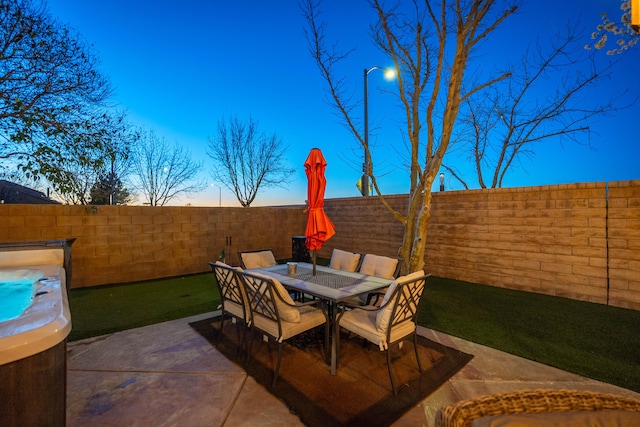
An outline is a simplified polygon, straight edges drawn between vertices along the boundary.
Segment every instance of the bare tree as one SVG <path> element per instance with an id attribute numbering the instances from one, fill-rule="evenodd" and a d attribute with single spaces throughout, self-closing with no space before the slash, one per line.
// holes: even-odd
<path id="1" fill-rule="evenodd" d="M 431 187 L 440 169 L 443 158 L 454 136 L 454 129 L 461 103 L 478 91 L 506 78 L 508 74 L 498 75 L 463 91 L 465 72 L 478 45 L 510 15 L 516 11 L 516 6 L 507 1 L 487 0 L 470 0 L 412 1 L 411 6 L 388 8 L 378 0 L 369 0 L 379 20 L 372 28 L 372 35 L 376 45 L 392 59 L 397 72 L 398 96 L 406 117 L 405 128 L 408 144 L 407 157 L 400 161 L 410 165 L 408 206 L 402 211 L 394 209 L 381 194 L 375 174 L 375 162 L 351 113 L 353 107 L 345 93 L 344 80 L 335 76 L 335 67 L 346 56 L 332 44 L 329 48 L 325 42 L 325 25 L 319 21 L 319 4 L 313 0 L 304 0 L 301 5 L 308 24 L 306 30 L 311 53 L 328 85 L 330 97 L 351 131 L 365 149 L 369 170 L 365 171 L 369 176 L 378 198 L 405 228 L 403 242 L 398 254 L 403 260 L 402 271 L 406 273 L 423 269 L 431 202 Z"/>
<path id="2" fill-rule="evenodd" d="M 464 100 L 458 133 L 460 138 L 456 143 L 462 145 L 462 151 L 468 153 L 470 160 L 474 163 L 479 186 L 483 188 L 501 187 L 506 174 L 522 156 L 531 157 L 535 155 L 535 146 L 550 139 L 580 143 L 588 140 L 591 133 L 590 122 L 595 116 L 608 114 L 618 110 L 617 105 L 621 95 L 614 95 L 605 101 L 587 96 L 589 89 L 594 87 L 605 77 L 613 62 L 598 70 L 593 53 L 583 50 L 581 40 L 570 28 L 566 35 L 559 36 L 550 48 L 537 45 L 535 50 L 525 52 L 519 65 L 513 68 L 510 77 Z M 468 189 L 467 182 L 452 168 L 448 171 Z M 552 81 L 556 89 L 550 92 L 546 89 Z"/>
<path id="3" fill-rule="evenodd" d="M 112 92 L 108 82 L 97 70 L 95 58 L 92 53 L 69 28 L 56 22 L 47 14 L 43 3 L 26 0 L 0 0 L 0 159 L 6 168 L 14 168 L 25 175 L 27 179 L 45 178 L 59 190 L 67 191 L 69 173 L 58 166 L 72 161 L 81 164 L 100 164 L 101 159 L 86 156 L 101 146 L 101 129 L 95 129 L 94 124 L 104 113 L 105 103 Z"/>
<path id="4" fill-rule="evenodd" d="M 189 152 L 177 143 L 170 144 L 163 138 L 158 138 L 152 130 L 142 136 L 132 153 L 132 178 L 137 189 L 150 206 L 163 206 L 171 200 L 181 194 L 190 194 L 204 189 L 206 185 L 203 181 L 198 181 L 197 176 L 202 168 L 202 163 L 193 161 Z"/>
<path id="5" fill-rule="evenodd" d="M 275 133 L 268 135 L 259 129 L 259 123 L 251 118 L 245 122 L 233 116 L 228 122 L 224 119 L 219 120 L 216 136 L 209 139 L 208 154 L 214 162 L 214 168 L 211 174 L 216 181 L 223 184 L 233 192 L 243 207 L 249 207 L 256 197 L 260 189 L 270 187 L 283 185 L 295 170 L 285 165 L 285 154 L 287 147 L 283 145 L 282 141 Z"/>

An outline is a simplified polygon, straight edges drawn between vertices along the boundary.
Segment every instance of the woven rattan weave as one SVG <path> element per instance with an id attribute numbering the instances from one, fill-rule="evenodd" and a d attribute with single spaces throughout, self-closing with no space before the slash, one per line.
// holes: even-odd
<path id="1" fill-rule="evenodd" d="M 624 410 L 640 412 L 640 400 L 616 395 L 585 391 L 569 390 L 548 390 L 538 389 L 490 395 L 471 400 L 462 401 L 442 408 L 436 413 L 435 427 L 470 427 L 475 419 L 487 416 L 509 414 L 579 411 L 617 410 Z"/>

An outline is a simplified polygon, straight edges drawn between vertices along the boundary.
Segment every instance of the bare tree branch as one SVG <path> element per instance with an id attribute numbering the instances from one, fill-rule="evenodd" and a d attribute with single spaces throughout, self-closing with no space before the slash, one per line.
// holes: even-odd
<path id="1" fill-rule="evenodd" d="M 246 123 L 234 116 L 228 122 L 224 119 L 219 120 L 216 136 L 209 139 L 208 152 L 209 157 L 214 161 L 214 168 L 211 173 L 214 179 L 231 190 L 243 207 L 249 207 L 261 189 L 283 185 L 295 171 L 285 165 L 285 154 L 288 147 L 284 146 L 282 140 L 275 134 L 268 135 L 260 130 L 258 122 L 250 118 Z"/>
<path id="2" fill-rule="evenodd" d="M 328 85 L 328 94 L 343 118 L 348 129 L 363 146 L 370 168 L 367 172 L 381 202 L 405 228 L 404 239 L 398 255 L 403 259 L 402 272 L 416 271 L 423 268 L 428 223 L 430 216 L 431 189 L 453 136 L 453 131 L 463 97 L 461 92 L 470 55 L 485 38 L 517 9 L 512 5 L 499 9 L 497 0 L 442 0 L 438 2 L 428 0 L 399 3 L 394 7 L 387 7 L 381 0 L 370 0 L 369 4 L 377 12 L 377 22 L 372 27 L 372 37 L 377 47 L 388 54 L 397 71 L 398 97 L 405 113 L 405 134 L 408 142 L 407 159 L 401 162 L 409 165 L 409 202 L 406 210 L 396 210 L 386 200 L 380 190 L 373 156 L 354 124 L 349 101 L 344 95 L 345 80 L 334 76 L 336 65 L 347 56 L 327 49 L 325 38 L 326 25 L 320 23 L 319 2 L 312 0 L 301 0 L 301 8 L 307 21 L 306 34 L 311 53 Z M 503 76 L 489 81 L 484 86 L 489 86 L 501 80 Z M 466 92 L 471 96 L 475 91 L 471 89 Z"/>
<path id="3" fill-rule="evenodd" d="M 152 131 L 142 135 L 140 142 L 136 146 L 132 156 L 132 173 L 135 187 L 140 191 L 149 205 L 154 206 L 163 206 L 181 194 L 191 194 L 199 191 L 206 187 L 205 183 L 197 180 L 197 175 L 202 168 L 202 163 L 193 161 L 189 152 L 177 143 L 169 144 L 164 138 L 160 138 Z"/>
<path id="4" fill-rule="evenodd" d="M 579 134 L 589 136 L 591 130 L 589 123 L 593 117 L 608 114 L 620 108 L 616 106 L 622 94 L 614 94 L 606 101 L 586 100 L 582 93 L 595 86 L 606 74 L 611 65 L 600 70 L 596 68 L 593 55 L 581 49 L 580 41 L 574 29 L 570 28 L 566 34 L 560 37 L 548 48 L 538 45 L 534 52 L 529 50 L 525 52 L 519 66 L 514 67 L 509 79 L 500 84 L 491 86 L 488 90 L 477 91 L 465 99 L 465 108 L 461 122 L 468 125 L 466 134 L 461 132 L 459 138 L 469 142 L 469 155 L 474 160 L 479 186 L 486 189 L 484 173 L 492 173 L 490 188 L 501 187 L 506 175 L 520 156 L 534 156 L 533 144 L 552 139 L 571 139 L 577 142 Z M 550 79 L 557 79 L 557 90 L 550 94 L 544 90 Z"/>

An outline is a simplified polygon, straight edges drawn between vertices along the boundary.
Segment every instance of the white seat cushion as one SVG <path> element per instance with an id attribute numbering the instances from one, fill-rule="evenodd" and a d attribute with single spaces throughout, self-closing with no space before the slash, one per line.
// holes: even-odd
<path id="1" fill-rule="evenodd" d="M 375 324 L 378 330 L 382 333 L 386 333 L 390 320 L 394 304 L 390 303 L 378 311 L 377 314 Z M 405 276 L 402 276 L 395 280 L 388 288 L 382 301 L 381 306 L 386 304 L 393 293 L 397 284 L 411 281 L 420 277 L 424 276 L 424 270 L 420 270 Z"/>
<path id="2" fill-rule="evenodd" d="M 340 320 L 340 326 L 358 335 L 379 346 L 380 350 L 385 350 L 388 346 L 386 339 L 386 330 L 383 334 L 376 326 L 376 316 L 379 311 L 371 311 L 359 309 L 353 309 L 345 313 Z M 412 321 L 406 321 L 393 328 L 390 339 L 394 342 L 414 332 L 416 327 Z"/>
<path id="3" fill-rule="evenodd" d="M 274 256 L 271 251 L 261 251 L 257 252 L 241 253 L 243 263 L 246 269 L 251 269 L 260 268 L 272 266 L 276 265 L 276 261 Z"/>
<path id="4" fill-rule="evenodd" d="M 298 308 L 292 308 L 298 312 L 299 319 L 297 322 L 281 321 L 282 328 L 282 335 L 278 336 L 278 327 L 277 323 L 261 315 L 254 316 L 254 323 L 256 327 L 276 338 L 280 342 L 296 335 L 300 333 L 320 325 L 326 323 L 326 319 L 321 310 L 311 306 L 305 306 Z"/>
<path id="5" fill-rule="evenodd" d="M 244 312 L 242 306 L 232 301 L 228 300 L 227 299 L 224 303 L 224 309 L 229 313 L 238 318 L 242 319 L 246 318 L 244 316 Z"/>
<path id="6" fill-rule="evenodd" d="M 393 279 L 398 262 L 398 259 L 370 254 L 365 254 L 361 267 L 358 272 L 368 275 L 382 278 Z"/>
<path id="7" fill-rule="evenodd" d="M 355 272 L 357 268 L 360 258 L 360 254 L 356 253 L 349 252 L 337 249 L 334 249 L 331 258 L 330 262 L 329 267 L 335 269 L 350 272 Z"/>

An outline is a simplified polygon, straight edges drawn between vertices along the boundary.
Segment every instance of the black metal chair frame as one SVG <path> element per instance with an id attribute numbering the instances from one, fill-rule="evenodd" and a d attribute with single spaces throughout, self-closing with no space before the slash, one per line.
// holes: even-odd
<path id="1" fill-rule="evenodd" d="M 320 300 L 315 300 L 302 303 L 298 301 L 293 305 L 283 300 L 280 294 L 275 288 L 273 281 L 266 277 L 259 275 L 255 275 L 249 272 L 240 272 L 238 275 L 241 279 L 244 285 L 253 321 L 250 328 L 251 336 L 247 346 L 247 363 L 252 353 L 253 330 L 259 329 L 262 333 L 271 337 L 278 343 L 278 352 L 276 365 L 273 378 L 272 387 L 275 387 L 279 376 L 282 354 L 282 344 L 283 340 L 282 319 L 278 307 L 276 304 L 276 298 L 281 302 L 291 307 L 299 308 L 309 306 L 319 306 L 325 318 L 325 349 L 328 348 L 329 338 L 329 328 L 327 322 L 328 317 L 324 301 Z M 255 320 L 259 315 L 270 321 L 276 322 L 278 326 L 278 337 L 256 326 Z"/>
<path id="2" fill-rule="evenodd" d="M 209 262 L 216 280 L 221 300 L 221 314 L 220 329 L 216 339 L 218 344 L 223 334 L 225 316 L 230 316 L 240 321 L 244 326 L 241 330 L 239 353 L 245 349 L 246 331 L 251 325 L 251 314 L 248 308 L 248 302 L 244 300 L 246 297 L 242 283 L 238 277 L 238 270 L 233 267 Z M 229 301 L 235 303 L 243 308 L 243 316 L 241 317 L 226 309 L 225 305 Z"/>
<path id="3" fill-rule="evenodd" d="M 386 334 L 387 347 L 386 351 L 388 372 L 394 396 L 398 394 L 394 379 L 391 366 L 391 347 L 397 343 L 402 341 L 410 335 L 413 335 L 413 341 L 415 354 L 419 372 L 423 372 L 418 352 L 417 334 L 415 328 L 413 333 L 404 336 L 394 341 L 391 341 L 391 335 L 394 327 L 408 321 L 416 322 L 416 330 L 417 326 L 416 320 L 419 304 L 428 280 L 431 274 L 427 274 L 418 278 L 408 281 L 398 283 L 387 302 L 379 307 L 359 306 L 354 307 L 344 304 L 338 306 L 339 312 L 335 326 L 335 336 L 337 340 L 338 356 L 339 354 L 339 335 L 340 321 L 345 312 L 349 309 L 372 311 L 381 311 L 391 303 L 393 306 Z"/>

